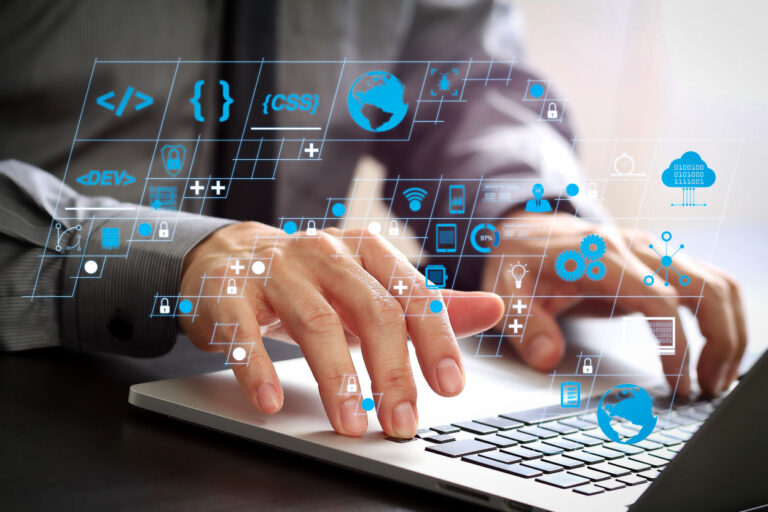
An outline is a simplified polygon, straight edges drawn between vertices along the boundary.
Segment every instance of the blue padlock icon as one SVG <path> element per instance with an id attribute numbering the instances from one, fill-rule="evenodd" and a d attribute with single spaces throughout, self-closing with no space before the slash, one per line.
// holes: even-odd
<path id="1" fill-rule="evenodd" d="M 161 152 L 164 169 L 173 177 L 179 174 L 184 165 L 186 150 L 183 145 L 166 145 L 162 147 Z"/>

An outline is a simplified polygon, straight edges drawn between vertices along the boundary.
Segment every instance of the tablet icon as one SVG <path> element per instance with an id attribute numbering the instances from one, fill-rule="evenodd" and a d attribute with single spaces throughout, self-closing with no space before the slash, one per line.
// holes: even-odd
<path id="1" fill-rule="evenodd" d="M 436 252 L 449 253 L 456 252 L 457 228 L 457 224 L 436 224 Z"/>
<path id="2" fill-rule="evenodd" d="M 576 382 L 569 381 L 561 383 L 561 407 L 566 408 L 576 408 L 580 407 L 580 383 Z"/>

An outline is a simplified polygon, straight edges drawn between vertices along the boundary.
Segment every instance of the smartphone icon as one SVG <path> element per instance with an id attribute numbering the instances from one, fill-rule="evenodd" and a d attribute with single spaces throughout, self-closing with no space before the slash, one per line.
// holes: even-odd
<path id="1" fill-rule="evenodd" d="M 449 214 L 465 214 L 465 185 L 451 185 L 449 188 Z"/>

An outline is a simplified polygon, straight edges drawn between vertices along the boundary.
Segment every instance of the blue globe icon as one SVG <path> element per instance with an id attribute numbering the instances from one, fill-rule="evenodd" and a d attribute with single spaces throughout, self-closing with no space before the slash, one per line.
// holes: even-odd
<path id="1" fill-rule="evenodd" d="M 395 128 L 404 118 L 408 109 L 408 104 L 404 99 L 405 87 L 395 75 L 384 71 L 370 71 L 357 78 L 349 90 L 347 101 L 349 113 L 356 124 L 367 131 L 376 132 L 384 132 Z"/>
<path id="2" fill-rule="evenodd" d="M 647 438 L 653 431 L 657 423 L 657 419 L 652 410 L 653 400 L 646 390 L 639 386 L 632 384 L 623 384 L 612 387 L 605 393 L 598 404 L 597 415 L 599 425 L 604 434 L 614 441 L 623 444 L 634 444 Z M 621 422 L 632 430 L 636 430 L 629 425 L 634 425 L 639 429 L 635 435 L 622 437 L 613 427 L 612 422 Z"/>

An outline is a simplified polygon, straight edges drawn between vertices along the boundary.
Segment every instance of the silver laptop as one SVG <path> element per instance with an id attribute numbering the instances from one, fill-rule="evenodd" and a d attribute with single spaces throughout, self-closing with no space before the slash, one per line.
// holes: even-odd
<path id="1" fill-rule="evenodd" d="M 655 402 L 658 421 L 655 431 L 645 440 L 633 445 L 611 442 L 598 427 L 595 408 L 602 393 L 627 377 L 594 379 L 593 400 L 583 395 L 581 408 L 561 408 L 560 387 L 555 377 L 530 370 L 511 357 L 487 358 L 466 356 L 467 388 L 456 398 L 443 398 L 434 394 L 418 374 L 420 435 L 410 441 L 387 439 L 371 411 L 368 433 L 360 439 L 335 435 L 327 421 L 310 370 L 302 358 L 275 363 L 285 394 L 284 409 L 276 415 L 263 415 L 252 408 L 229 370 L 191 377 L 132 385 L 128 401 L 133 405 L 191 423 L 309 457 L 500 510 L 590 511 L 675 510 L 679 505 L 689 510 L 741 510 L 768 503 L 768 487 L 757 468 L 766 462 L 768 419 L 763 391 L 768 388 L 768 356 L 764 356 L 750 372 L 751 384 L 740 383 L 727 399 L 671 404 L 659 395 Z M 666 389 L 660 380 L 648 377 L 635 382 L 650 391 Z M 606 362 L 600 373 L 627 375 L 632 367 L 609 368 Z M 361 389 L 371 389 L 363 371 L 359 372 Z M 357 370 L 365 369 L 359 352 L 353 356 Z"/>

